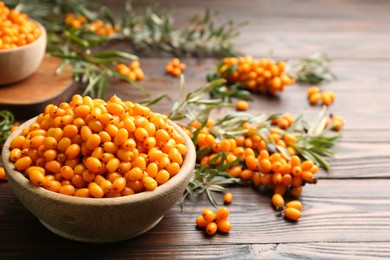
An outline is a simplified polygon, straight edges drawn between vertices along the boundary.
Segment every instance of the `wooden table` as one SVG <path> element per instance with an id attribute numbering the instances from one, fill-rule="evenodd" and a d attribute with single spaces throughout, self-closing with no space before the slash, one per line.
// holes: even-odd
<path id="1" fill-rule="evenodd" d="M 204 207 L 211 207 L 205 196 L 188 200 L 182 213 L 177 205 L 170 210 L 156 227 L 147 233 L 129 241 L 114 244 L 96 245 L 78 243 L 60 238 L 43 227 L 38 220 L 22 206 L 7 183 L 0 183 L 0 259 L 234 259 L 390 259 L 390 90 L 388 84 L 390 80 L 390 2 L 384 0 L 366 1 L 361 0 L 315 1 L 284 0 L 280 1 L 232 0 L 220 1 L 196 0 L 164 0 L 164 5 L 173 5 L 175 18 L 181 23 L 194 13 L 203 11 L 205 7 L 220 11 L 222 20 L 233 19 L 237 22 L 250 21 L 243 29 L 237 44 L 243 52 L 258 57 L 264 57 L 272 50 L 275 59 L 287 59 L 291 62 L 308 56 L 314 52 L 325 52 L 334 59 L 332 68 L 338 77 L 338 81 L 322 86 L 327 90 L 333 90 L 337 95 L 335 103 L 331 107 L 331 112 L 343 116 L 347 122 L 341 142 L 335 146 L 338 156 L 330 161 L 332 168 L 330 172 L 320 172 L 317 185 L 305 185 L 301 199 L 304 205 L 303 216 L 298 223 L 288 222 L 278 216 L 270 204 L 270 194 L 261 194 L 249 186 L 228 188 L 236 197 L 229 207 L 231 211 L 230 220 L 233 224 L 233 230 L 227 235 L 219 234 L 209 237 L 195 227 L 194 221 Z M 292 112 L 295 116 L 305 110 L 319 110 L 319 107 L 310 107 L 306 99 L 307 86 L 295 85 L 287 88 L 277 99 L 257 95 L 249 110 L 254 113 Z M 142 58 L 141 63 L 146 75 L 143 85 L 153 92 L 154 97 L 167 92 L 173 99 L 177 98 L 179 81 L 165 75 L 163 66 L 170 58 Z M 212 59 L 185 59 L 188 69 L 186 73 L 187 90 L 191 90 L 205 83 L 205 76 L 218 62 Z M 112 82 L 107 97 L 115 93 L 124 99 L 139 100 L 144 98 L 140 92 L 119 82 Z M 158 111 L 167 111 L 171 104 L 166 102 L 154 107 Z M 102 1 L 118 8 L 122 1 Z"/>

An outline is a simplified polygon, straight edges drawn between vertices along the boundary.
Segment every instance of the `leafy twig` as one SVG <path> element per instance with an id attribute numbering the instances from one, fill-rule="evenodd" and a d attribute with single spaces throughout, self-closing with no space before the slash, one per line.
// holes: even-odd
<path id="1" fill-rule="evenodd" d="M 332 81 L 336 80 L 336 76 L 332 73 L 329 67 L 331 60 L 327 55 L 320 53 L 314 53 L 309 58 L 303 59 L 293 66 L 290 72 L 297 80 L 299 82 L 311 84 L 318 84 Z"/>

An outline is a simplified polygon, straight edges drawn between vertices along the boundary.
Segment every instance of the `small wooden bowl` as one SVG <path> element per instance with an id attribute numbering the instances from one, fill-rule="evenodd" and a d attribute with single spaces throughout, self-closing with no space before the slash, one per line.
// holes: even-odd
<path id="1" fill-rule="evenodd" d="M 43 225 L 56 234 L 67 239 L 91 243 L 102 243 L 115 242 L 130 239 L 146 232 L 158 224 L 165 214 L 181 197 L 190 179 L 195 165 L 196 153 L 192 141 L 182 129 L 174 123 L 170 122 L 179 134 L 183 136 L 188 150 L 183 162 L 180 172 L 165 183 L 154 190 L 116 198 L 84 198 L 69 196 L 49 191 L 43 188 L 34 186 L 23 174 L 15 170 L 14 164 L 9 160 L 10 150 L 10 143 L 13 138 L 21 133 L 22 129 L 35 122 L 37 118 L 33 118 L 23 124 L 9 136 L 3 148 L 2 158 L 8 181 L 14 192 L 27 209 L 39 219 Z"/>
<path id="2" fill-rule="evenodd" d="M 42 34 L 35 41 L 29 44 L 15 48 L 3 50 L 0 50 L 0 85 L 4 85 L 14 83 L 22 80 L 26 78 L 32 74 L 37 70 L 43 59 L 45 54 L 46 48 L 47 36 L 45 28 L 39 23 L 33 20 L 32 20 L 39 28 Z"/>

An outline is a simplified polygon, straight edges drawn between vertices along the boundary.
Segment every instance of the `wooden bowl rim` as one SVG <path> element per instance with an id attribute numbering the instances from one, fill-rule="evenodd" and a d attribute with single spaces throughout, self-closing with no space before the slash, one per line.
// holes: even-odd
<path id="1" fill-rule="evenodd" d="M 32 48 L 37 45 L 42 44 L 41 42 L 43 39 L 44 44 L 45 44 L 47 36 L 47 33 L 45 28 L 42 24 L 37 21 L 33 19 L 29 18 L 29 20 L 30 20 L 36 24 L 39 28 L 41 32 L 40 36 L 37 39 L 30 43 L 22 46 L 19 46 L 15 48 L 8 49 L 4 49 L 0 50 L 0 55 L 4 53 L 11 53 L 23 50 L 30 48 Z"/>
<path id="2" fill-rule="evenodd" d="M 187 152 L 184 158 L 183 163 L 179 172 L 165 183 L 158 186 L 154 191 L 145 191 L 131 195 L 111 198 L 92 198 L 76 197 L 53 192 L 45 189 L 41 187 L 37 187 L 31 183 L 29 179 L 25 177 L 22 173 L 14 169 L 14 163 L 9 160 L 10 148 L 9 150 L 11 140 L 21 133 L 23 128 L 24 128 L 35 122 L 37 117 L 34 117 L 21 125 L 9 136 L 4 145 L 2 153 L 2 158 L 7 177 L 7 179 L 11 179 L 25 189 L 31 191 L 31 193 L 49 199 L 63 203 L 66 203 L 80 205 L 92 205 L 99 206 L 108 205 L 129 204 L 152 199 L 153 197 L 157 197 L 168 192 L 173 188 L 179 185 L 187 179 L 188 175 L 192 174 L 195 165 L 196 155 L 195 148 L 192 141 L 180 126 L 169 120 L 169 124 L 173 126 L 178 133 L 185 139 L 185 143 L 187 147 Z"/>

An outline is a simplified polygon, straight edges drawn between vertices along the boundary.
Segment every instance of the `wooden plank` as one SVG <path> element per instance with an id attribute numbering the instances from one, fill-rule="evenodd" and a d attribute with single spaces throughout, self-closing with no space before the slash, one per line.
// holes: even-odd
<path id="1" fill-rule="evenodd" d="M 390 243 L 364 242 L 366 243 L 300 243 L 278 244 L 252 244 L 216 245 L 212 244 L 199 246 L 184 246 L 162 245 L 158 244 L 152 245 L 144 245 L 136 246 L 120 244 L 114 244 L 95 246 L 97 245 L 85 245 L 75 244 L 71 251 L 69 247 L 61 247 L 61 254 L 60 259 L 83 259 L 91 257 L 91 250 L 99 254 L 99 259 L 186 259 L 279 259 L 333 259 L 337 260 L 350 259 L 364 260 L 371 259 L 388 259 L 390 256 Z M 50 258 L 58 258 L 57 252 L 41 250 L 39 249 L 31 249 L 31 257 L 41 258 L 45 259 Z M 19 251 L 4 250 L 0 254 L 4 259 L 17 259 L 26 255 Z"/>
<path id="2" fill-rule="evenodd" d="M 234 194 L 234 201 L 229 207 L 231 213 L 229 219 L 233 225 L 232 231 L 227 235 L 218 234 L 208 238 L 203 231 L 195 229 L 195 219 L 205 207 L 211 207 L 205 196 L 187 201 L 183 212 L 176 206 L 169 211 L 159 225 L 147 233 L 130 241 L 121 243 L 126 247 L 130 245 L 137 247 L 147 244 L 173 245 L 188 246 L 236 244 L 238 240 L 240 244 L 273 243 L 305 243 L 338 241 L 339 242 L 388 242 L 390 238 L 390 192 L 388 188 L 390 184 L 390 180 L 386 179 L 378 180 L 320 180 L 318 184 L 305 186 L 301 199 L 304 205 L 303 216 L 297 224 L 284 220 L 270 205 L 271 193 L 263 191 L 256 192 L 250 187 L 233 187 L 229 189 Z M 0 241 L 3 241 L 0 248 L 19 251 L 23 247 L 26 251 L 37 243 L 44 244 L 59 241 L 62 247 L 72 246 L 74 242 L 65 240 L 54 235 L 47 230 L 24 208 L 12 193 L 8 184 L 2 184 L 0 191 L 0 206 L 2 210 L 0 217 Z M 221 194 L 217 194 L 217 200 L 222 201 Z"/>

